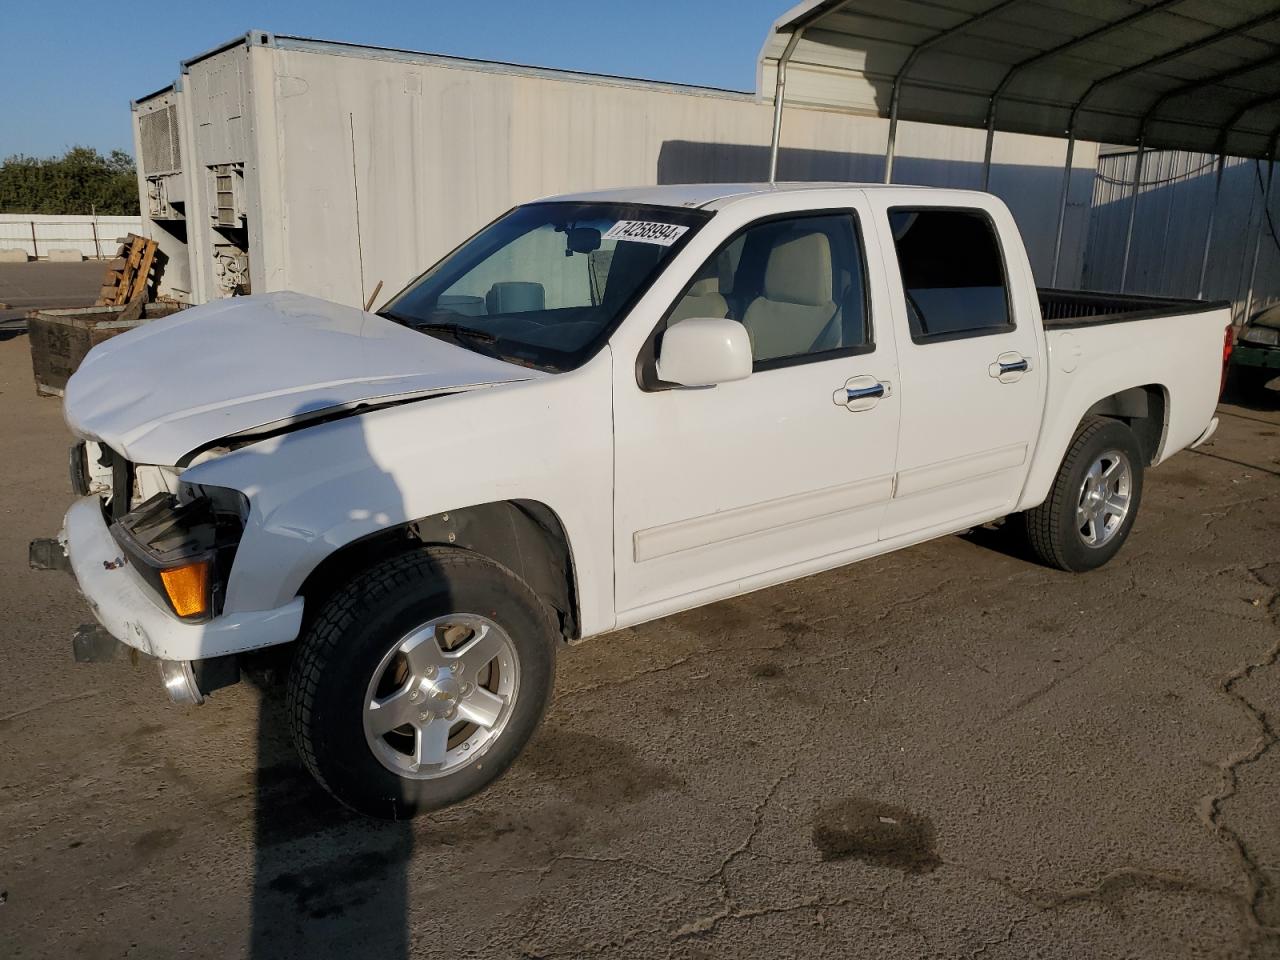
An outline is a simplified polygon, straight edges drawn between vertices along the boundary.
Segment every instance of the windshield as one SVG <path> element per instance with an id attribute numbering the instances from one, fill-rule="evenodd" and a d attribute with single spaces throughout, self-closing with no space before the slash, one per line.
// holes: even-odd
<path id="1" fill-rule="evenodd" d="M 677 208 L 603 203 L 552 202 L 521 206 L 488 226 L 402 291 L 379 314 L 432 335 L 450 338 L 465 347 L 514 361 L 561 371 L 574 368 L 592 356 L 664 266 L 710 216 L 707 212 Z"/>

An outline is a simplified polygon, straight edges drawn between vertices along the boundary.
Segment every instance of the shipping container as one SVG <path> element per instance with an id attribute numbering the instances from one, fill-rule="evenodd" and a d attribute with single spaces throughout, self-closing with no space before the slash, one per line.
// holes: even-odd
<path id="1" fill-rule="evenodd" d="M 773 112 L 770 96 L 467 59 L 253 32 L 183 63 L 176 84 L 134 102 L 134 129 L 143 217 L 168 259 L 160 293 L 191 304 L 244 293 L 290 289 L 354 305 L 367 301 L 381 282 L 379 304 L 480 227 L 516 204 L 556 193 L 627 185 L 767 179 Z M 794 107 L 785 113 L 779 180 L 880 181 L 888 122 L 848 112 Z M 1065 144 L 1052 139 L 1007 134 L 1000 139 L 990 185 L 1013 209 L 1042 283 L 1050 273 Z M 898 138 L 897 182 L 980 188 L 984 150 L 983 131 L 903 123 Z M 1077 146 L 1060 276 L 1062 286 L 1079 281 L 1096 148 Z"/>

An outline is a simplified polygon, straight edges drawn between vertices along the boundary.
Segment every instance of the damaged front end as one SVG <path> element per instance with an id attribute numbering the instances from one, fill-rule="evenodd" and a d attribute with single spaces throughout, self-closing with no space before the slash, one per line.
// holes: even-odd
<path id="1" fill-rule="evenodd" d="M 136 662 L 140 653 L 156 659 L 169 697 L 177 703 L 199 704 L 211 691 L 239 681 L 239 668 L 236 656 L 170 657 L 172 644 L 159 641 L 157 635 L 169 632 L 167 622 L 198 628 L 209 623 L 222 612 L 229 575 L 248 515 L 248 501 L 240 491 L 182 483 L 178 469 L 135 465 L 103 444 L 82 441 L 72 446 L 69 459 L 72 486 L 80 499 L 68 514 L 65 528 L 59 538 L 34 540 L 29 546 L 29 566 L 42 570 L 63 570 L 73 573 L 100 623 L 81 625 L 72 638 L 73 657 L 83 663 L 129 658 Z M 187 633 L 188 640 L 198 640 L 198 634 Z"/>

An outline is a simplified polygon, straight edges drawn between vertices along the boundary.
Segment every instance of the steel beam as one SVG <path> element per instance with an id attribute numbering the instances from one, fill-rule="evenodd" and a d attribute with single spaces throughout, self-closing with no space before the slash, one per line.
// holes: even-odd
<path id="1" fill-rule="evenodd" d="M 1050 286 L 1056 286 L 1058 281 L 1060 258 L 1064 228 L 1066 208 L 1067 208 L 1072 170 L 1075 141 L 1074 135 L 1070 135 L 1068 141 L 1056 230 Z"/>
<path id="2" fill-rule="evenodd" d="M 1120 292 L 1126 292 L 1133 231 L 1135 223 L 1136 210 L 1141 181 L 1143 163 L 1145 152 L 1145 142 L 1140 140 L 1138 146 L 1131 195 L 1122 267 L 1122 273 L 1120 285 Z"/>
<path id="3" fill-rule="evenodd" d="M 983 176 L 983 190 L 989 192 L 990 186 L 990 174 L 995 134 L 994 117 L 993 112 L 988 119 L 987 129 L 984 153 Z"/>
<path id="4" fill-rule="evenodd" d="M 1210 47 L 1224 40 L 1280 19 L 1280 7 L 1245 22 L 1184 45 L 1150 59 L 1099 78 L 1092 83 L 1074 106 L 1068 126 L 1074 132 L 1080 111 L 1097 90 L 1126 78 Z"/>
<path id="5" fill-rule="evenodd" d="M 1006 9 L 1028 0 L 1002 0 L 996 5 L 936 34 L 913 48 L 895 75 L 890 102 L 890 124 L 887 142 L 884 183 L 891 183 L 896 149 L 896 138 L 899 115 L 899 108 L 902 84 L 921 54 L 962 32 L 997 15 Z"/>
<path id="6" fill-rule="evenodd" d="M 1244 311 L 1242 318 L 1242 324 L 1250 321 L 1257 269 L 1263 233 L 1268 224 L 1269 202 L 1274 175 L 1275 151 L 1275 143 L 1273 138 L 1272 146 L 1267 158 L 1268 170 L 1263 197 L 1262 209 L 1257 230 L 1255 234 L 1255 240 Z"/>
<path id="7" fill-rule="evenodd" d="M 1205 286 L 1207 274 L 1207 268 L 1217 209 L 1220 197 L 1226 158 L 1225 154 L 1219 153 L 1215 183 L 1214 194 L 1207 225 L 1202 255 L 1202 261 L 1199 279 L 1197 297 L 1203 300 L 1205 293 Z"/>
<path id="8" fill-rule="evenodd" d="M 785 89 L 787 66 L 806 28 L 801 26 L 792 33 L 778 62 L 776 71 L 774 111 L 769 166 L 769 184 L 776 182 L 776 176 L 782 121 L 782 116 L 785 98 Z"/>
<path id="9" fill-rule="evenodd" d="M 1208 262 L 1216 216 L 1216 211 L 1219 205 L 1226 158 L 1225 147 L 1227 139 L 1236 123 L 1252 110 L 1280 99 L 1280 94 L 1270 93 L 1263 97 L 1256 98 L 1241 106 L 1221 128 L 1218 139 L 1218 157 L 1213 200 L 1209 215 L 1204 242 L 1197 294 L 1198 298 L 1204 299 Z M 1274 134 L 1268 142 L 1275 142 Z"/>
<path id="10" fill-rule="evenodd" d="M 1160 95 L 1143 116 L 1140 129 L 1140 138 L 1145 139 L 1149 125 L 1160 109 L 1169 101 L 1224 82 L 1266 67 L 1280 63 L 1280 50 L 1266 57 L 1239 65 L 1231 69 L 1181 85 Z M 1254 104 L 1258 105 L 1276 98 L 1277 94 L 1269 93 Z M 1245 112 L 1254 107 L 1246 105 L 1245 109 L 1239 112 L 1228 124 L 1232 124 Z"/>
<path id="11" fill-rule="evenodd" d="M 984 190 L 988 188 L 990 162 L 993 145 L 999 101 L 1011 82 L 1025 69 L 1058 56 L 1116 30 L 1121 29 L 1152 15 L 1163 11 L 1187 0 L 1160 0 L 1148 7 L 1144 7 L 1118 20 L 1104 24 L 1079 36 L 1013 64 L 1006 72 L 990 96 L 986 122 L 987 134 L 984 182 Z M 1074 130 L 1075 111 L 1069 127 Z"/>
<path id="12" fill-rule="evenodd" d="M 1219 152 L 1224 152 L 1227 140 L 1236 124 L 1246 115 L 1254 110 L 1280 102 L 1280 92 L 1271 91 L 1264 95 L 1253 99 L 1241 105 L 1221 127 L 1219 133 Z M 1268 144 L 1275 138 L 1268 138 Z"/>

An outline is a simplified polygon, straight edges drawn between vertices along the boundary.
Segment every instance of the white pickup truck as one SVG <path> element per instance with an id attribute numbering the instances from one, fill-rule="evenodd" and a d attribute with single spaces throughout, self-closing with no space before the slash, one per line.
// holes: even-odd
<path id="1" fill-rule="evenodd" d="M 1084 572 L 1109 561 L 1129 535 L 1142 495 L 1144 471 L 1213 432 L 1229 313 L 1224 304 L 1038 290 L 1014 221 L 999 199 L 980 193 L 890 185 L 698 185 L 630 189 L 562 197 L 520 206 L 496 219 L 374 314 L 287 292 L 222 301 L 159 320 L 94 348 L 65 391 L 76 500 L 59 538 L 32 544 L 32 565 L 70 568 L 101 624 L 77 632 L 76 656 L 96 660 L 124 644 L 156 660 L 173 699 L 198 704 L 262 650 L 290 644 L 288 695 L 294 739 L 311 772 L 341 801 L 369 815 L 400 818 L 462 800 L 503 773 L 530 737 L 548 703 L 559 646 L 1004 518 L 1047 565 Z"/>

